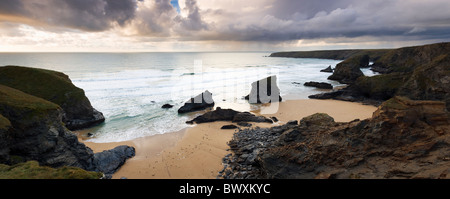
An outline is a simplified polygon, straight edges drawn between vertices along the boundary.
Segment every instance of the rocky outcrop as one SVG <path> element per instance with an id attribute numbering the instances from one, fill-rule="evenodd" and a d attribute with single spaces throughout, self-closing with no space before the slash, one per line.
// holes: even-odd
<path id="1" fill-rule="evenodd" d="M 279 137 L 281 133 L 296 126 L 287 124 L 270 128 L 259 128 L 259 127 L 244 129 L 240 130 L 233 135 L 233 139 L 228 144 L 233 153 L 226 155 L 223 160 L 224 169 L 219 172 L 219 178 L 230 179 L 261 179 L 265 177 L 261 175 L 261 169 L 256 160 L 258 156 L 270 147 Z"/>
<path id="2" fill-rule="evenodd" d="M 368 67 L 369 63 L 369 57 L 366 55 L 360 55 L 362 56 L 358 56 L 352 57 L 338 64 L 335 69 L 332 75 L 327 78 L 330 80 L 335 80 L 340 82 L 341 83 L 346 84 L 350 84 L 356 81 L 359 77 L 364 76 L 364 75 L 360 69 L 360 68 L 364 67 Z"/>
<path id="3" fill-rule="evenodd" d="M 186 102 L 183 106 L 178 109 L 178 113 L 185 113 L 192 112 L 196 111 L 203 110 L 210 107 L 214 107 L 215 104 L 213 99 L 212 97 L 212 93 L 208 92 L 210 91 L 206 91 L 201 94 L 197 95 L 196 97 L 192 98 Z"/>
<path id="4" fill-rule="evenodd" d="M 43 99 L 6 86 L 0 85 L 0 114 L 9 121 L 5 127 L 1 128 L 3 138 L 0 144 L 0 151 L 2 159 L 1 164 L 13 164 L 20 162 L 35 160 L 44 166 L 57 167 L 67 166 L 78 167 L 85 170 L 92 171 L 100 171 L 106 174 L 109 170 L 105 169 L 101 163 L 105 159 L 100 159 L 94 155 L 93 151 L 82 143 L 79 142 L 77 136 L 68 130 L 63 123 L 64 110 L 58 105 Z M 128 158 L 118 157 L 114 161 L 123 162 Z M 112 151 L 122 150 L 122 148 L 117 148 Z"/>
<path id="5" fill-rule="evenodd" d="M 447 55 L 450 51 L 450 43 L 439 43 L 420 46 L 408 47 L 390 50 L 384 53 L 379 59 L 375 60 L 371 70 L 385 74 L 397 72 L 403 73 L 407 73 L 411 72 L 416 69 L 416 67 L 428 64 L 438 57 L 443 55 Z"/>
<path id="6" fill-rule="evenodd" d="M 310 96 L 310 98 L 321 99 L 334 99 L 352 101 L 375 102 L 374 105 L 398 95 L 403 96 L 416 100 L 440 100 L 446 102 L 447 110 L 450 110 L 450 68 L 448 67 L 450 63 L 450 43 L 439 43 L 429 45 L 388 50 L 375 61 L 372 68 L 385 74 L 370 77 L 360 76 L 354 81 L 346 88 L 335 92 Z"/>
<path id="7" fill-rule="evenodd" d="M 325 69 L 324 69 L 319 72 L 333 73 L 334 70 L 331 68 L 331 65 Z"/>
<path id="8" fill-rule="evenodd" d="M 371 77 L 362 77 L 358 79 L 354 85 L 350 89 L 356 90 L 355 92 L 359 93 L 363 96 L 371 99 L 384 101 L 389 99 L 396 95 L 400 87 L 408 80 L 409 76 L 404 74 L 398 73 L 391 73 L 393 74 L 388 74 L 375 76 Z"/>
<path id="9" fill-rule="evenodd" d="M 219 121 L 228 121 L 237 123 L 244 122 L 259 122 L 272 123 L 274 122 L 270 119 L 263 116 L 257 116 L 252 114 L 248 112 L 240 112 L 230 109 L 222 109 L 219 107 L 217 107 L 216 110 L 208 112 L 193 119 L 193 120 L 186 122 L 191 124 L 196 123 L 198 124 Z"/>
<path id="10" fill-rule="evenodd" d="M 266 123 L 272 123 L 274 122 L 270 119 L 263 116 L 255 116 L 254 114 L 247 112 L 240 112 L 236 114 L 233 119 L 232 122 L 237 122 L 235 123 L 242 122 L 249 122 Z"/>
<path id="11" fill-rule="evenodd" d="M 271 76 L 252 83 L 252 87 L 251 91 L 249 95 L 245 96 L 245 99 L 249 101 L 250 104 L 265 103 L 280 102 L 282 101 L 282 97 L 280 95 L 280 90 L 277 84 L 277 77 L 275 76 Z"/>
<path id="12" fill-rule="evenodd" d="M 312 82 L 307 82 L 303 85 L 306 86 L 311 87 L 315 87 L 321 89 L 333 89 L 333 86 L 331 84 L 323 82 L 316 82 L 310 81 Z"/>
<path id="13" fill-rule="evenodd" d="M 230 146 L 234 154 L 224 158 L 225 168 L 222 172 L 220 177 L 227 178 L 367 178 L 450 178 L 450 147 L 450 122 L 449 113 L 445 108 L 445 103 L 437 101 L 416 101 L 401 97 L 395 97 L 383 103 L 370 119 L 361 121 L 357 120 L 345 123 L 337 123 L 329 116 L 325 114 L 316 114 L 302 119 L 299 125 L 287 125 L 265 129 L 250 129 L 238 131 L 230 142 Z"/>
<path id="14" fill-rule="evenodd" d="M 102 113 L 94 109 L 90 103 L 83 90 L 73 85 L 68 76 L 59 72 L 48 70 L 15 66 L 5 66 L 0 68 L 0 84 L 16 89 L 28 94 L 41 98 L 59 105 L 63 110 L 62 120 L 70 130 L 75 130 L 90 127 L 98 124 L 104 122 L 105 119 Z"/>
<path id="15" fill-rule="evenodd" d="M 355 102 L 361 102 L 364 104 L 378 106 L 385 100 L 370 97 L 365 95 L 362 91 L 357 88 L 355 84 L 352 84 L 342 89 L 330 92 L 317 94 L 308 96 L 309 98 L 314 99 L 332 99 L 344 101 Z"/>
<path id="16" fill-rule="evenodd" d="M 446 102 L 447 110 L 450 111 L 450 54 L 437 56 L 432 62 L 419 66 L 415 69 L 411 75 L 399 88 L 396 94 L 408 97 L 412 99 L 419 100 L 441 100 Z"/>
<path id="17" fill-rule="evenodd" d="M 135 148 L 130 146 L 122 145 L 110 150 L 107 150 L 99 153 L 95 153 L 93 159 L 93 165 L 95 165 L 95 169 L 93 170 L 107 174 L 112 174 L 116 172 L 125 162 L 126 160 L 135 156 Z"/>
<path id="18" fill-rule="evenodd" d="M 160 108 L 165 109 L 169 109 L 173 107 L 173 105 L 169 104 L 165 104 Z"/>

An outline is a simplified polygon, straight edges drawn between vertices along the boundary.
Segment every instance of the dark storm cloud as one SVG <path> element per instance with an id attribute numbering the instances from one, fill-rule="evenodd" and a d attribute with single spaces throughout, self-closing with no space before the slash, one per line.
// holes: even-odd
<path id="1" fill-rule="evenodd" d="M 450 34 L 450 2 L 447 0 L 432 0 L 428 1 L 408 0 L 380 0 L 368 1 L 346 0 L 325 0 L 321 1 L 303 0 L 278 0 L 271 5 L 264 13 L 251 13 L 260 17 L 255 21 L 248 23 L 244 21 L 239 21 L 239 16 L 231 16 L 232 22 L 226 26 L 221 26 L 218 32 L 223 34 L 209 35 L 208 39 L 233 38 L 240 41 L 283 41 L 305 39 L 315 39 L 335 37 L 342 37 L 353 38 L 366 36 L 379 37 L 390 36 L 415 37 L 413 38 L 422 37 L 428 39 Z"/>
<path id="2" fill-rule="evenodd" d="M 0 14 L 21 17 L 30 19 L 53 26 L 59 26 L 91 31 L 100 31 L 108 29 L 115 23 L 122 25 L 134 18 L 137 6 L 137 0 L 42 0 L 38 1 L 22 0 L 2 0 L 0 3 Z"/>
<path id="3" fill-rule="evenodd" d="M 0 0 L 0 16 L 16 16 L 15 20 L 26 19 L 24 23 L 30 23 L 37 22 L 34 27 L 40 27 L 44 25 L 61 28 L 72 28 L 87 31 L 102 31 L 107 30 L 116 25 L 124 27 L 128 35 L 141 37 L 174 38 L 178 40 L 262 41 L 274 42 L 307 39 L 338 38 L 383 37 L 393 37 L 406 39 L 450 39 L 450 0 L 373 0 L 369 1 L 349 0 L 250 0 L 243 1 L 227 0 L 216 1 L 204 0 L 179 0 L 180 14 L 174 6 L 174 0 L 147 0 L 143 2 L 137 0 Z"/>

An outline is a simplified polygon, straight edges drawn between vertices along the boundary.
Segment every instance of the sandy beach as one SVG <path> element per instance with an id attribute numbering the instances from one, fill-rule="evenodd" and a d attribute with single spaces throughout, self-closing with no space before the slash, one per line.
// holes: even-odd
<path id="1" fill-rule="evenodd" d="M 120 145 L 127 145 L 136 147 L 136 156 L 128 161 L 113 175 L 113 179 L 119 179 L 123 177 L 130 179 L 215 179 L 219 171 L 223 169 L 222 163 L 222 159 L 225 155 L 229 154 L 227 142 L 232 139 L 233 133 L 237 130 L 220 130 L 223 125 L 230 124 L 230 122 L 215 122 L 213 123 L 199 124 L 178 132 L 157 135 L 125 142 L 115 143 L 93 143 L 88 140 L 84 140 L 79 136 L 82 141 L 95 152 L 99 152 L 113 148 Z M 371 117 L 377 107 L 355 103 L 331 100 L 293 100 L 279 103 L 278 106 L 264 106 L 259 110 L 252 113 L 269 117 L 277 117 L 280 121 L 274 124 L 262 124 L 252 123 L 254 128 L 255 126 L 266 127 L 283 124 L 291 120 L 298 120 L 315 113 L 326 113 L 333 117 L 338 122 L 347 122 L 356 119 L 366 119 Z M 80 136 L 84 132 L 79 132 Z M 269 107 L 276 107 L 275 109 Z"/>

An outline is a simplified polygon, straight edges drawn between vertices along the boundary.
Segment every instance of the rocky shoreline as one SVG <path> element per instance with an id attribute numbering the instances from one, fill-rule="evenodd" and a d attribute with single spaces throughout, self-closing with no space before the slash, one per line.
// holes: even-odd
<path id="1" fill-rule="evenodd" d="M 371 119 L 361 121 L 357 120 L 345 123 L 338 123 L 330 116 L 318 113 L 302 119 L 298 125 L 293 123 L 270 128 L 258 128 L 241 130 L 235 134 L 229 144 L 232 152 L 223 158 L 224 169 L 219 172 L 218 178 L 224 179 L 309 178 L 320 178 L 324 179 L 341 178 L 450 178 L 450 141 L 448 132 L 450 132 L 450 115 L 445 108 L 445 103 L 433 101 L 415 101 L 400 97 L 396 97 L 386 102 L 376 111 Z"/>

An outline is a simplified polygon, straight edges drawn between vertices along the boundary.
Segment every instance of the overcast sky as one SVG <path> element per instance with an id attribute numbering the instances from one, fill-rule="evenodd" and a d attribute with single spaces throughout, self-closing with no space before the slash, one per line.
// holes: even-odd
<path id="1" fill-rule="evenodd" d="M 104 0 L 0 0 L 0 50 L 13 52 L 22 51 L 116 51 L 120 52 L 153 51 L 267 51 L 357 48 L 388 48 L 450 41 L 450 0 L 444 0 L 317 0 Z"/>

